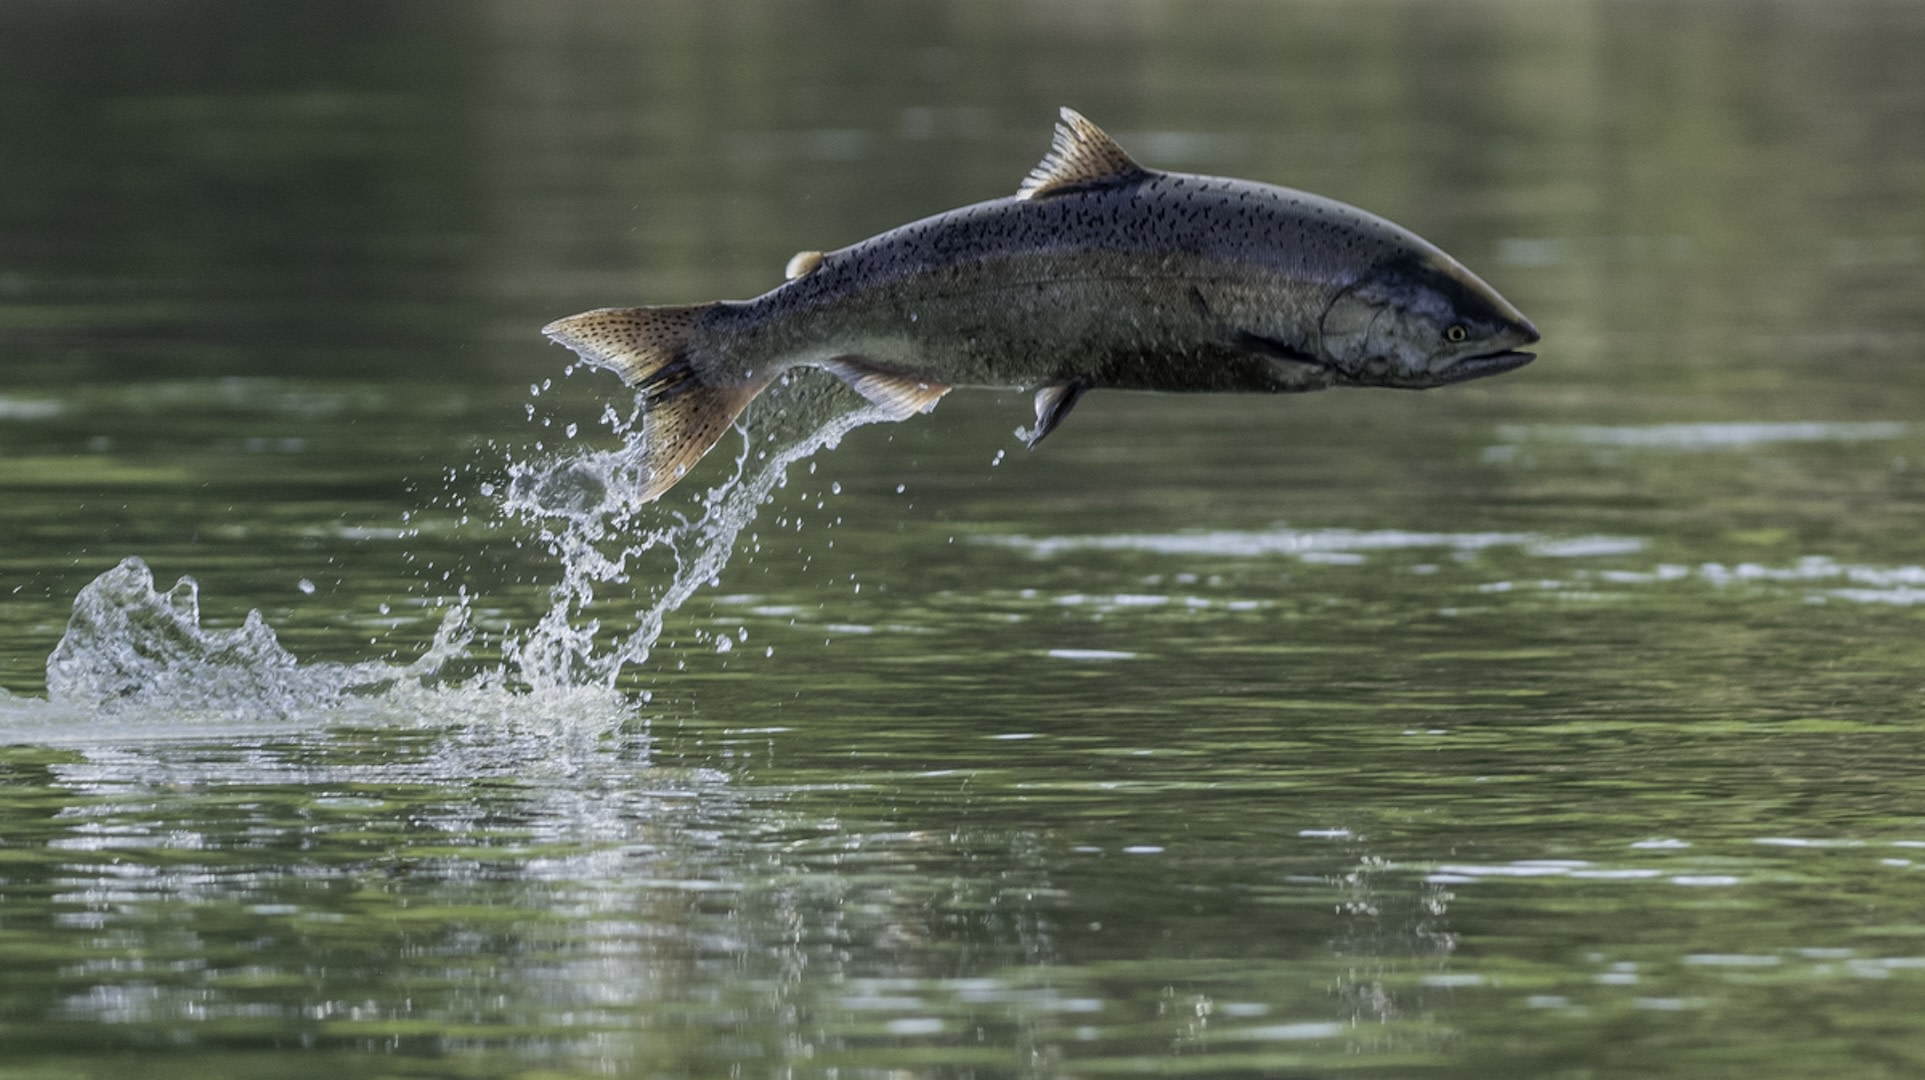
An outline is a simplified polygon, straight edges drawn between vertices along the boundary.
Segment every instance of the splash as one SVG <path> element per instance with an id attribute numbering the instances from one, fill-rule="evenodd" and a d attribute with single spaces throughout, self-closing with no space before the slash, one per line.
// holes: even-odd
<path id="1" fill-rule="evenodd" d="M 892 419 L 831 376 L 806 368 L 786 375 L 753 403 L 741 426 L 743 442 L 729 477 L 701 494 L 696 515 L 636 500 L 645 478 L 639 408 L 624 418 L 610 411 L 603 418 L 625 440 L 619 450 L 574 452 L 549 461 L 514 463 L 502 504 L 505 511 L 533 527 L 561 570 L 549 608 L 531 632 L 506 644 L 504 653 L 525 683 L 537 689 L 586 684 L 612 687 L 624 669 L 645 661 L 663 629 L 665 618 L 703 586 L 715 581 L 732 553 L 738 536 L 786 477 L 789 466 L 819 450 L 836 446 L 845 434 L 866 424 Z M 666 554 L 674 565 L 641 586 L 654 594 L 636 614 L 633 629 L 604 637 L 602 623 L 589 613 L 602 586 L 635 587 L 650 554 Z"/>
<path id="2" fill-rule="evenodd" d="M 189 577 L 160 592 L 146 563 L 130 556 L 79 591 L 68 627 L 47 664 L 48 699 L 38 704 L 0 694 L 0 714 L 15 731 L 37 719 L 73 718 L 144 723 L 166 716 L 168 731 L 240 730 L 240 725 L 405 717 L 413 721 L 535 724 L 573 717 L 576 727 L 609 727 L 632 715 L 632 706 L 614 687 L 623 670 L 647 660 L 669 614 L 721 573 L 740 535 L 797 461 L 838 441 L 857 426 L 889 418 L 831 377 L 802 372 L 771 389 L 749 412 L 732 473 L 700 496 L 694 514 L 635 498 L 644 476 L 640 403 L 625 419 L 610 411 L 604 418 L 623 440 L 615 450 L 573 449 L 541 461 L 511 461 L 500 507 L 515 522 L 536 532 L 560 571 L 546 611 L 531 628 L 502 640 L 503 665 L 456 682 L 445 674 L 467 656 L 474 637 L 467 594 L 450 604 L 429 648 L 413 662 L 305 663 L 281 645 L 273 628 L 254 610 L 237 629 L 213 630 L 202 627 L 198 583 Z M 613 588 L 642 605 L 618 633 L 592 614 L 599 592 Z"/>
<path id="3" fill-rule="evenodd" d="M 172 711 L 282 716 L 384 691 L 407 681 L 422 683 L 463 652 L 472 637 L 465 606 L 450 607 L 428 650 L 413 663 L 301 664 L 280 642 L 258 611 L 250 611 L 241 627 L 221 632 L 201 627 L 197 581 L 183 577 L 167 592 L 156 591 L 151 570 L 137 556 L 128 558 L 84 587 L 77 596 L 67 630 L 49 658 L 47 676 L 49 699 L 56 706 L 105 714 L 164 703 Z"/>

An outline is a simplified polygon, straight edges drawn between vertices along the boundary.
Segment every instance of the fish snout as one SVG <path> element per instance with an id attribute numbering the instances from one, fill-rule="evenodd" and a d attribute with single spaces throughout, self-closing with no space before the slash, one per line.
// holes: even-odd
<path id="1" fill-rule="evenodd" d="M 1508 372 L 1524 366 L 1536 359 L 1536 354 L 1522 349 L 1538 342 L 1542 336 L 1533 322 L 1520 314 L 1504 316 L 1497 331 L 1475 345 L 1475 351 L 1451 357 L 1439 357 L 1433 360 L 1431 371 L 1435 381 L 1432 385 L 1446 385 Z"/>

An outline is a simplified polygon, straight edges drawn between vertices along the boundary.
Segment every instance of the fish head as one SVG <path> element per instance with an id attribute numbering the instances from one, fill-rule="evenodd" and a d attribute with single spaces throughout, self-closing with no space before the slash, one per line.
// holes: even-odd
<path id="1" fill-rule="evenodd" d="M 1539 330 L 1501 295 L 1442 251 L 1432 251 L 1383 264 L 1348 287 L 1327 307 L 1321 322 L 1322 353 L 1341 381 L 1353 385 L 1420 389 L 1460 382 L 1513 370 L 1533 360 L 1535 354 L 1518 350 L 1539 340 Z"/>

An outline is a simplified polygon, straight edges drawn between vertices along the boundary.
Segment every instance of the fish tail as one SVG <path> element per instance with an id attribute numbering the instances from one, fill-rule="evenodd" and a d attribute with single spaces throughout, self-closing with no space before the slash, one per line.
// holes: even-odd
<path id="1" fill-rule="evenodd" d="M 688 359 L 701 316 L 715 305 L 596 309 L 556 321 L 542 328 L 545 336 L 573 350 L 588 364 L 611 370 L 644 393 L 643 461 L 647 474 L 640 500 L 654 501 L 680 480 L 721 438 L 748 404 L 769 384 L 766 378 L 723 384 L 709 384 Z"/>

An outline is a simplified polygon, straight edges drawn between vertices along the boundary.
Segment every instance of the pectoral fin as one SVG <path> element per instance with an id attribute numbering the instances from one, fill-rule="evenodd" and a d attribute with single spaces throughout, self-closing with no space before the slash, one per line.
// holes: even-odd
<path id="1" fill-rule="evenodd" d="M 939 399 L 951 389 L 948 385 L 937 383 L 912 375 L 886 370 L 855 357 L 842 357 L 820 364 L 896 421 L 933 409 Z"/>
<path id="2" fill-rule="evenodd" d="M 1233 345 L 1243 350 L 1256 353 L 1272 359 L 1319 368 L 1328 369 L 1333 366 L 1327 361 L 1283 341 L 1249 332 L 1240 330 L 1230 332 L 1228 336 Z"/>
<path id="3" fill-rule="evenodd" d="M 1342 380 L 1342 371 L 1334 363 L 1285 341 L 1244 331 L 1232 331 L 1226 334 L 1226 341 L 1236 349 L 1263 358 L 1272 389 L 1278 392 L 1302 392 L 1323 389 Z"/>
<path id="4" fill-rule="evenodd" d="M 1027 438 L 1027 447 L 1033 450 L 1052 432 L 1058 427 L 1089 387 L 1079 380 L 1043 388 L 1035 394 L 1036 426 Z"/>

